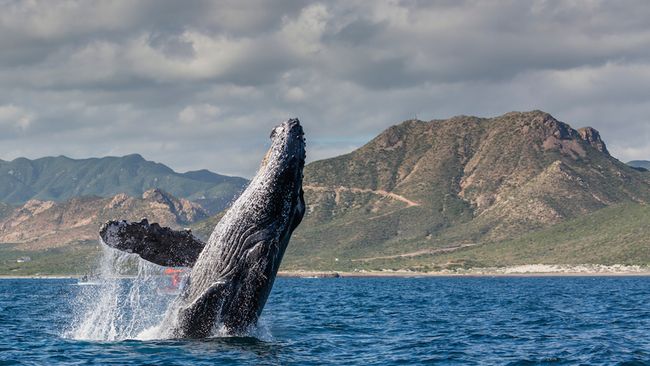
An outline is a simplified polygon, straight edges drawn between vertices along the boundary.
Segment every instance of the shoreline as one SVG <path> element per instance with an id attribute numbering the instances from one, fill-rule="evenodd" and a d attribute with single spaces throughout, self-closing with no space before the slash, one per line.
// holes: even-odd
<path id="1" fill-rule="evenodd" d="M 382 272 L 378 271 L 374 272 L 319 272 L 285 271 L 287 272 L 278 273 L 277 278 L 304 278 L 313 279 L 336 278 L 434 278 L 455 277 L 478 278 L 489 277 L 493 278 L 497 277 L 508 278 L 545 277 L 650 277 L 650 271 L 646 272 L 566 272 L 548 273 L 544 272 L 516 273 L 470 273 L 436 272 Z M 71 276 L 47 275 L 31 276 L 33 275 L 18 276 L 0 275 L 0 280 L 29 279 L 41 279 L 45 280 L 68 279 L 79 279 L 83 276 L 69 275 Z M 127 276 L 123 278 L 132 278 Z"/>
<path id="2" fill-rule="evenodd" d="M 419 272 L 403 269 L 391 270 L 387 269 L 371 271 L 362 270 L 358 271 L 332 271 L 298 270 L 279 271 L 276 277 L 289 278 L 388 278 L 392 277 L 401 278 L 444 277 L 582 277 L 613 277 L 634 276 L 639 277 L 650 276 L 650 266 L 628 265 L 593 265 L 589 264 L 581 265 L 554 265 L 532 264 L 503 267 L 493 267 Z M 84 275 L 0 275 L 0 279 L 79 279 Z"/>
<path id="3" fill-rule="evenodd" d="M 401 277 L 405 278 L 412 277 L 577 277 L 581 276 L 590 277 L 619 276 L 650 276 L 650 266 L 628 265 L 593 265 L 589 264 L 581 265 L 555 265 L 532 264 L 504 267 L 494 267 L 448 270 L 425 272 L 419 272 L 407 270 L 400 270 L 356 271 L 352 272 L 342 271 L 305 271 L 301 270 L 291 271 L 280 271 L 277 277 L 305 277 L 309 278 L 348 277 Z"/>
<path id="4" fill-rule="evenodd" d="M 466 277 L 476 277 L 474 278 L 489 277 L 517 278 L 530 277 L 650 277 L 650 271 L 644 272 L 558 272 L 554 273 L 540 272 L 518 273 L 465 273 L 443 272 L 340 272 L 288 272 L 279 273 L 277 277 L 286 278 L 403 278 Z"/>

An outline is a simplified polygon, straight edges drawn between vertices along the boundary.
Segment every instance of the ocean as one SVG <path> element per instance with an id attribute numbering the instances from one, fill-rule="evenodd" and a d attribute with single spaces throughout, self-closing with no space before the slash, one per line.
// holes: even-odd
<path id="1" fill-rule="evenodd" d="M 89 286 L 78 286 L 76 280 L 34 279 L 0 279 L 0 365 L 86 365 L 103 364 L 126 365 L 396 365 L 417 364 L 464 365 L 650 365 L 650 277 L 428 277 L 423 278 L 328 278 L 322 279 L 278 278 L 263 314 L 261 324 L 250 337 L 218 337 L 202 340 L 129 339 L 124 327 L 115 326 L 109 340 L 89 340 L 79 336 L 79 323 L 89 310 L 80 311 L 80 296 Z M 99 311 L 102 315 L 85 324 L 86 330 L 97 327 L 115 314 Z"/>

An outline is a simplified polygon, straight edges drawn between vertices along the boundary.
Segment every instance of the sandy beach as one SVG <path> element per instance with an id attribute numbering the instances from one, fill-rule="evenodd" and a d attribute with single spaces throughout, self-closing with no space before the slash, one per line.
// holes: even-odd
<path id="1" fill-rule="evenodd" d="M 419 272 L 404 270 L 361 271 L 351 272 L 319 271 L 282 271 L 278 273 L 279 277 L 324 278 L 339 277 L 426 277 L 449 276 L 494 276 L 511 277 L 536 276 L 650 276 L 650 266 L 626 265 L 595 265 L 591 264 L 577 265 L 556 265 L 533 264 L 505 267 L 493 267 L 449 270 L 430 272 Z"/>

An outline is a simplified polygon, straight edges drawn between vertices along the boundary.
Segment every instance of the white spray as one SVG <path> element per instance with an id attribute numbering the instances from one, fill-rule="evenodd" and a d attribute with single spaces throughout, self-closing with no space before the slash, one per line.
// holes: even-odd
<path id="1" fill-rule="evenodd" d="M 79 293 L 73 305 L 76 310 L 70 329 L 64 335 L 74 339 L 109 341 L 129 339 L 143 339 L 155 337 L 155 328 L 161 321 L 166 309 L 176 296 L 160 291 L 169 287 L 169 278 L 163 275 L 164 268 L 143 260 L 136 255 L 122 252 L 102 244 L 102 253 L 98 260 L 98 277 L 92 280 L 98 284 L 90 286 L 80 286 Z"/>

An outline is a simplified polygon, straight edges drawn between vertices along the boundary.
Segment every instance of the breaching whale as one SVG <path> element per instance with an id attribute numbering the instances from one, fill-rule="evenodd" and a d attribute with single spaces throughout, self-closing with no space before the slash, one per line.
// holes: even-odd
<path id="1" fill-rule="evenodd" d="M 210 336 L 217 326 L 234 335 L 245 334 L 258 320 L 270 292 L 281 261 L 292 233 L 302 220 L 305 210 L 302 184 L 305 155 L 304 133 L 298 119 L 291 119 L 272 129 L 271 137 L 272 144 L 263 160 L 260 168 L 248 186 L 215 227 L 207 243 L 202 242 L 187 231 L 177 231 L 143 220 L 139 222 L 109 221 L 100 229 L 100 235 L 105 244 L 116 249 L 137 254 L 145 260 L 164 266 L 191 266 L 188 282 L 181 293 L 168 310 L 159 330 L 166 336 L 176 338 L 200 338 Z"/>

